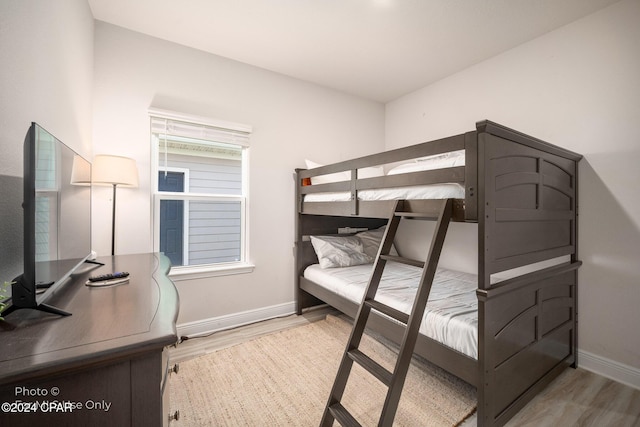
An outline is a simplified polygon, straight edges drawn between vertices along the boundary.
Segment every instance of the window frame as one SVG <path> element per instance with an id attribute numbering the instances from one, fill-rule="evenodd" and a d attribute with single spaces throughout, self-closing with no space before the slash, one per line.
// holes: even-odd
<path id="1" fill-rule="evenodd" d="M 185 192 L 167 192 L 158 190 L 158 174 L 165 170 L 161 165 L 161 154 L 151 124 L 154 119 L 163 119 L 225 130 L 250 134 L 252 130 L 251 126 L 156 109 L 149 109 L 150 131 L 149 138 L 151 146 L 151 202 L 152 208 L 151 219 L 153 246 L 154 252 L 159 252 L 160 214 L 160 200 L 209 201 L 240 201 L 240 246 L 240 261 L 197 265 L 172 266 L 170 276 L 174 281 L 189 280 L 236 274 L 251 273 L 256 266 L 249 261 L 249 224 L 248 219 L 249 207 L 249 144 L 237 144 L 242 150 L 242 186 L 241 195 L 193 193 L 188 192 L 188 182 L 189 170 L 177 167 L 167 167 L 166 171 L 185 172 Z M 189 237 L 187 232 L 188 222 L 185 220 L 184 247 L 185 254 L 183 258 L 188 263 L 188 249 Z M 185 203 L 185 218 L 188 218 L 188 203 Z"/>

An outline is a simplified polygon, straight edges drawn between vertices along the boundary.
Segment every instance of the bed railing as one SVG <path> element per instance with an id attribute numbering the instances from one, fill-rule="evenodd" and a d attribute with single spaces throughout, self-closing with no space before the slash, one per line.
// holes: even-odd
<path id="1" fill-rule="evenodd" d="M 465 142 L 471 139 L 466 133 L 455 136 L 366 156 L 312 169 L 296 169 L 296 187 L 299 213 L 324 214 L 331 212 L 338 215 L 363 215 L 360 208 L 363 204 L 358 199 L 358 192 L 363 190 L 384 189 L 446 183 L 457 183 L 463 185 L 470 178 L 466 176 L 467 170 L 466 166 L 460 166 L 390 175 L 385 175 L 367 178 L 358 178 L 358 171 L 365 168 L 381 166 L 387 166 L 392 164 L 465 149 L 465 156 L 473 161 L 476 157 L 475 153 L 466 153 L 474 149 Z M 350 193 L 349 202 L 314 202 L 312 207 L 304 207 L 304 195 L 322 193 L 333 193 L 346 192 Z M 309 185 L 309 181 L 315 177 L 344 172 L 348 173 L 350 179 L 337 182 Z M 389 213 L 385 209 L 383 213 L 373 212 L 375 217 L 386 217 Z M 459 215 L 453 219 L 458 220 Z"/>
<path id="2" fill-rule="evenodd" d="M 339 162 L 329 165 L 307 170 L 299 176 L 302 178 L 311 178 L 309 177 L 341 172 L 350 171 L 372 166 L 384 165 L 444 153 L 465 149 L 465 134 L 459 134 L 454 136 L 423 143 L 391 150 L 345 161 Z"/>

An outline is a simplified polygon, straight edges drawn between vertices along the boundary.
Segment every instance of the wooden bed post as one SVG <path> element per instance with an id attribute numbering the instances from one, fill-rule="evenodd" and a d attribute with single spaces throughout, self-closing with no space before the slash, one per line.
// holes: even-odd
<path id="1" fill-rule="evenodd" d="M 487 164 L 485 160 L 485 133 L 477 133 L 477 182 L 478 202 L 477 207 L 478 239 L 478 290 L 485 290 L 490 284 L 490 278 L 487 253 L 489 249 L 489 231 L 486 219 L 489 214 L 492 200 L 487 200 L 487 191 L 485 179 Z M 490 339 L 487 333 L 487 329 L 484 303 L 479 297 L 478 304 L 478 364 L 477 397 L 478 401 L 477 408 L 477 426 L 491 425 L 490 417 L 491 405 L 490 399 L 492 382 L 491 377 L 490 361 L 487 360 L 488 352 L 486 347 Z"/>

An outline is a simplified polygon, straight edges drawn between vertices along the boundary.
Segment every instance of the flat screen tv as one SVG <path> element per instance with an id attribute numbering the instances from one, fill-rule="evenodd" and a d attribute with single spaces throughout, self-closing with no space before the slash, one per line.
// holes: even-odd
<path id="1" fill-rule="evenodd" d="M 23 205 L 24 239 L 23 274 L 16 278 L 12 286 L 11 304 L 3 315 L 18 309 L 31 308 L 62 315 L 70 314 L 45 303 L 91 255 L 91 163 L 75 152 L 36 123 L 32 123 L 26 135 L 24 143 L 24 190 Z"/>

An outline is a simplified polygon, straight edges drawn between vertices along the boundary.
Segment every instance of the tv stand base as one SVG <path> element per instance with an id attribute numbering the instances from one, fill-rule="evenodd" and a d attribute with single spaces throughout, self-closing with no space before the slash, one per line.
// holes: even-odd
<path id="1" fill-rule="evenodd" d="M 2 312 L 2 316 L 5 317 L 11 313 L 17 310 L 22 309 L 31 309 L 45 312 L 62 316 L 71 316 L 72 314 L 70 313 L 47 304 L 39 304 L 32 307 L 21 307 L 14 305 L 9 306 L 7 309 Z"/>

